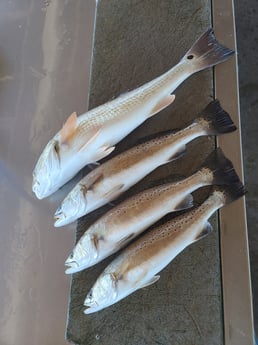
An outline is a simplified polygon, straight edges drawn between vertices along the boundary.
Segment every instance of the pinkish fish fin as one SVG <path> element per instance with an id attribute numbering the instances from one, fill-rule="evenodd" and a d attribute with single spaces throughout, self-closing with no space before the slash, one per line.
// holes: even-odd
<path id="1" fill-rule="evenodd" d="M 171 162 L 172 161 L 180 158 L 184 156 L 186 152 L 186 146 L 184 145 L 182 146 L 181 146 L 179 150 L 170 157 L 168 158 L 167 162 Z"/>
<path id="2" fill-rule="evenodd" d="M 205 237 L 210 234 L 213 230 L 213 228 L 211 224 L 209 224 L 211 223 L 207 221 L 201 231 L 197 236 L 194 241 L 197 241 Z"/>
<path id="3" fill-rule="evenodd" d="M 88 145 L 93 141 L 96 139 L 99 134 L 101 130 L 101 127 L 95 127 L 87 131 L 87 134 L 84 135 L 87 135 L 87 139 L 86 142 L 83 143 L 79 149 L 78 152 L 83 152 L 86 148 L 87 150 Z"/>
<path id="4" fill-rule="evenodd" d="M 114 187 L 102 196 L 105 198 L 107 198 L 111 200 L 119 195 L 121 193 L 119 192 L 124 186 L 124 184 L 120 184 L 115 186 Z"/>
<path id="5" fill-rule="evenodd" d="M 103 146 L 101 147 L 100 147 L 97 151 L 95 155 L 95 160 L 98 161 L 110 154 L 115 148 L 115 146 Z"/>
<path id="6" fill-rule="evenodd" d="M 133 232 L 132 234 L 131 234 L 127 236 L 126 236 L 119 241 L 118 240 L 117 245 L 120 249 L 121 248 L 127 244 L 135 235 Z"/>
<path id="7" fill-rule="evenodd" d="M 160 278 L 160 277 L 161 276 L 157 275 L 153 277 L 149 280 L 140 286 L 139 288 L 144 288 L 153 284 L 157 282 Z"/>
<path id="8" fill-rule="evenodd" d="M 168 95 L 158 102 L 152 110 L 149 116 L 150 117 L 154 115 L 162 110 L 174 102 L 175 98 L 175 95 Z"/>
<path id="9" fill-rule="evenodd" d="M 193 198 L 192 194 L 188 194 L 184 199 L 180 201 L 180 203 L 173 209 L 176 211 L 187 209 L 193 207 Z"/>
<path id="10" fill-rule="evenodd" d="M 61 144 L 68 144 L 69 142 L 74 136 L 76 132 L 77 126 L 77 116 L 76 112 L 73 112 L 68 118 L 64 124 L 62 128 L 60 133 L 61 135 Z"/>

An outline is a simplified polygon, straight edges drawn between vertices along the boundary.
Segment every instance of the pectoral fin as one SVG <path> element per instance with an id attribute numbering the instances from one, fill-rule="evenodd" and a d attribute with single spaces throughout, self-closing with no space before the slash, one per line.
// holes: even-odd
<path id="1" fill-rule="evenodd" d="M 211 224 L 209 224 L 211 223 L 207 221 L 199 234 L 196 236 L 195 241 L 197 241 L 205 237 L 210 234 L 213 230 L 213 228 Z"/>
<path id="2" fill-rule="evenodd" d="M 173 209 L 176 211 L 187 209 L 193 207 L 193 196 L 190 194 L 189 194 Z"/>
<path id="3" fill-rule="evenodd" d="M 100 181 L 103 180 L 104 176 L 102 173 L 100 173 L 96 175 L 93 181 L 87 188 L 89 190 L 93 190 Z"/>
<path id="4" fill-rule="evenodd" d="M 87 133 L 85 135 L 86 139 L 84 143 L 79 148 L 78 152 L 83 152 L 91 142 L 95 140 L 99 134 L 101 130 L 101 127 L 95 127 L 87 131 Z"/>
<path id="5" fill-rule="evenodd" d="M 172 104 L 175 99 L 175 95 L 168 95 L 159 101 L 152 110 L 150 115 L 148 116 L 150 117 L 154 115 L 162 110 L 171 104 Z"/>
<path id="6" fill-rule="evenodd" d="M 117 242 L 117 246 L 120 248 L 126 245 L 130 240 L 131 239 L 136 235 L 133 233 L 129 235 L 121 239 L 121 240 Z"/>
<path id="7" fill-rule="evenodd" d="M 86 185 L 82 183 L 78 186 L 80 186 L 80 190 L 84 198 L 86 198 L 87 192 L 90 191 L 91 191 L 96 187 L 97 183 L 103 179 L 103 174 L 100 173 L 96 175 L 95 178 L 89 186 Z"/>
<path id="8" fill-rule="evenodd" d="M 77 125 L 77 116 L 76 112 L 73 112 L 68 118 L 64 124 L 61 130 L 61 144 L 68 144 L 69 140 L 73 137 L 76 131 Z"/>
<path id="9" fill-rule="evenodd" d="M 118 193 L 124 186 L 124 184 L 120 184 L 113 187 L 113 188 L 103 195 L 103 197 L 107 198 L 111 200 L 115 197 L 116 197 Z"/>
<path id="10" fill-rule="evenodd" d="M 149 280 L 140 286 L 139 288 L 144 288 L 153 284 L 159 280 L 161 278 L 159 277 L 161 276 L 157 275 L 153 277 Z"/>

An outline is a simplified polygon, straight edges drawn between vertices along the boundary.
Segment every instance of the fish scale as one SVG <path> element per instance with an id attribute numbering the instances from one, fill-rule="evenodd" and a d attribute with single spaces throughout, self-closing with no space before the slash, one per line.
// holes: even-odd
<path id="1" fill-rule="evenodd" d="M 230 117 L 221 107 L 218 101 L 216 100 L 209 104 L 201 113 L 199 117 L 191 124 L 185 128 L 176 132 L 171 130 L 168 132 L 158 134 L 156 137 L 151 136 L 151 139 L 145 139 L 145 141 L 118 155 L 99 166 L 83 178 L 66 197 L 58 209 L 55 214 L 55 226 L 61 226 L 67 224 L 80 217 L 92 211 L 108 202 L 112 201 L 159 166 L 175 160 L 184 154 L 186 144 L 199 136 L 214 134 L 212 135 L 218 135 L 221 133 L 230 132 L 236 129 Z"/>
<path id="2" fill-rule="evenodd" d="M 186 209 L 192 206 L 192 198 L 191 193 L 201 187 L 216 184 L 224 184 L 232 180 L 235 174 L 232 164 L 223 154 L 221 150 L 217 149 L 206 160 L 201 168 L 192 175 L 180 181 L 163 184 L 148 189 L 129 198 L 114 207 L 93 223 L 85 232 L 78 242 L 65 263 L 68 268 L 65 273 L 74 273 L 91 266 L 97 263 L 122 248 L 134 238 L 146 230 L 151 225 L 170 212 Z M 81 250 L 84 246 L 86 255 L 82 257 Z M 94 253 L 93 255 L 86 253 Z"/>
<path id="3" fill-rule="evenodd" d="M 114 149 L 116 144 L 150 117 L 159 112 L 173 102 L 175 97 L 170 95 L 182 82 L 193 74 L 227 60 L 234 52 L 222 46 L 216 40 L 212 29 L 208 29 L 194 44 L 178 64 L 162 75 L 134 90 L 122 95 L 117 98 L 86 113 L 77 118 L 75 113 L 71 114 L 60 131 L 48 143 L 39 158 L 33 173 L 32 189 L 39 199 L 49 196 L 56 191 L 86 165 L 100 160 L 111 153 Z"/>
<path id="4" fill-rule="evenodd" d="M 101 310 L 121 300 L 137 290 L 152 284 L 156 282 L 161 277 L 157 274 L 161 271 L 181 252 L 189 245 L 206 236 L 212 231 L 212 227 L 208 220 L 213 213 L 220 208 L 236 200 L 244 195 L 245 191 L 244 187 L 233 168 L 226 185 L 214 187 L 212 192 L 203 204 L 193 210 L 187 212 L 158 227 L 151 230 L 130 245 L 106 267 L 99 277 L 86 297 L 84 305 L 89 308 L 84 311 L 87 315 Z"/>

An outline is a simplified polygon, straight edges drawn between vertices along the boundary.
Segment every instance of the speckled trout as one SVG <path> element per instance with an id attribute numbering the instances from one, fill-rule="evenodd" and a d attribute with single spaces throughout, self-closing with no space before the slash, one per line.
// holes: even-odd
<path id="1" fill-rule="evenodd" d="M 228 132 L 234 131 L 236 128 L 227 112 L 224 111 L 216 99 L 208 105 L 195 120 L 192 124 L 179 131 L 168 131 L 162 135 L 160 134 L 151 139 L 150 138 L 142 143 L 118 155 L 99 166 L 84 177 L 72 190 L 67 196 L 57 210 L 54 216 L 55 220 L 55 226 L 62 226 L 67 224 L 113 200 L 159 166 L 175 159 L 183 155 L 185 151 L 185 145 L 197 137 L 207 135 L 217 135 Z"/>
<path id="2" fill-rule="evenodd" d="M 222 151 L 218 149 L 211 154 L 200 169 L 188 178 L 179 181 L 159 185 L 139 193 L 114 207 L 100 218 L 88 228 L 77 244 L 65 263 L 68 268 L 65 273 L 74 273 L 91 266 L 99 262 L 120 249 L 150 226 L 167 214 L 171 212 L 186 209 L 193 206 L 191 193 L 201 187 L 214 184 L 225 183 L 231 181 L 231 177 L 234 173 L 234 169 L 231 162 L 223 155 Z"/>
<path id="3" fill-rule="evenodd" d="M 85 299 L 84 305 L 88 307 L 84 312 L 87 314 L 93 313 L 109 306 L 121 300 L 137 290 L 150 285 L 158 281 L 160 277 L 158 273 L 162 270 L 181 252 L 189 245 L 206 236 L 212 231 L 212 227 L 208 220 L 215 211 L 227 204 L 239 198 L 245 193 L 243 185 L 240 181 L 235 181 L 235 177 L 233 176 L 234 183 L 215 188 L 206 201 L 200 206 L 150 231 L 134 242 L 127 248 L 116 258 L 111 262 L 97 280 Z"/>
<path id="4" fill-rule="evenodd" d="M 40 156 L 33 172 L 33 178 L 32 189 L 39 199 L 49 196 L 56 191 L 86 165 L 100 160 L 111 153 L 114 149 L 116 144 L 147 119 L 160 111 L 172 103 L 175 97 L 172 93 L 182 82 L 194 73 L 227 60 L 234 52 L 222 46 L 216 40 L 212 29 L 208 29 L 194 44 L 177 65 L 162 75 L 134 90 L 121 95 L 117 98 L 93 109 L 78 117 L 74 112 L 67 120 L 60 131 L 49 141 Z"/>

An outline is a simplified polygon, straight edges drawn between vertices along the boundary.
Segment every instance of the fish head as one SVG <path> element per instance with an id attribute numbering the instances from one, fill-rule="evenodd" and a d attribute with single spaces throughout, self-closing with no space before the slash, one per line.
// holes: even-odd
<path id="1" fill-rule="evenodd" d="M 87 200 L 86 196 L 85 187 L 80 184 L 77 184 L 73 189 L 67 196 L 63 201 L 59 208 L 56 211 L 54 215 L 55 223 L 53 224 L 57 227 L 66 225 L 72 222 L 86 214 L 87 208 Z"/>
<path id="2" fill-rule="evenodd" d="M 85 310 L 86 315 L 87 314 L 100 310 L 116 302 L 117 296 L 117 287 L 116 280 L 113 274 L 104 272 L 100 276 L 92 288 L 87 295 L 85 300 L 83 304 L 89 308 Z"/>
<path id="3" fill-rule="evenodd" d="M 75 247 L 70 255 L 65 262 L 65 265 L 68 267 L 65 272 L 67 274 L 75 273 L 87 268 L 95 264 L 98 258 L 98 252 L 96 244 L 96 241 L 94 236 L 86 233 L 79 241 Z"/>
<path id="4" fill-rule="evenodd" d="M 58 183 L 59 179 L 58 179 L 60 172 L 60 162 L 59 143 L 55 140 L 51 140 L 47 145 L 40 156 L 33 172 L 33 177 L 32 190 L 36 195 L 38 199 L 42 199 L 52 194 L 59 188 Z"/>

